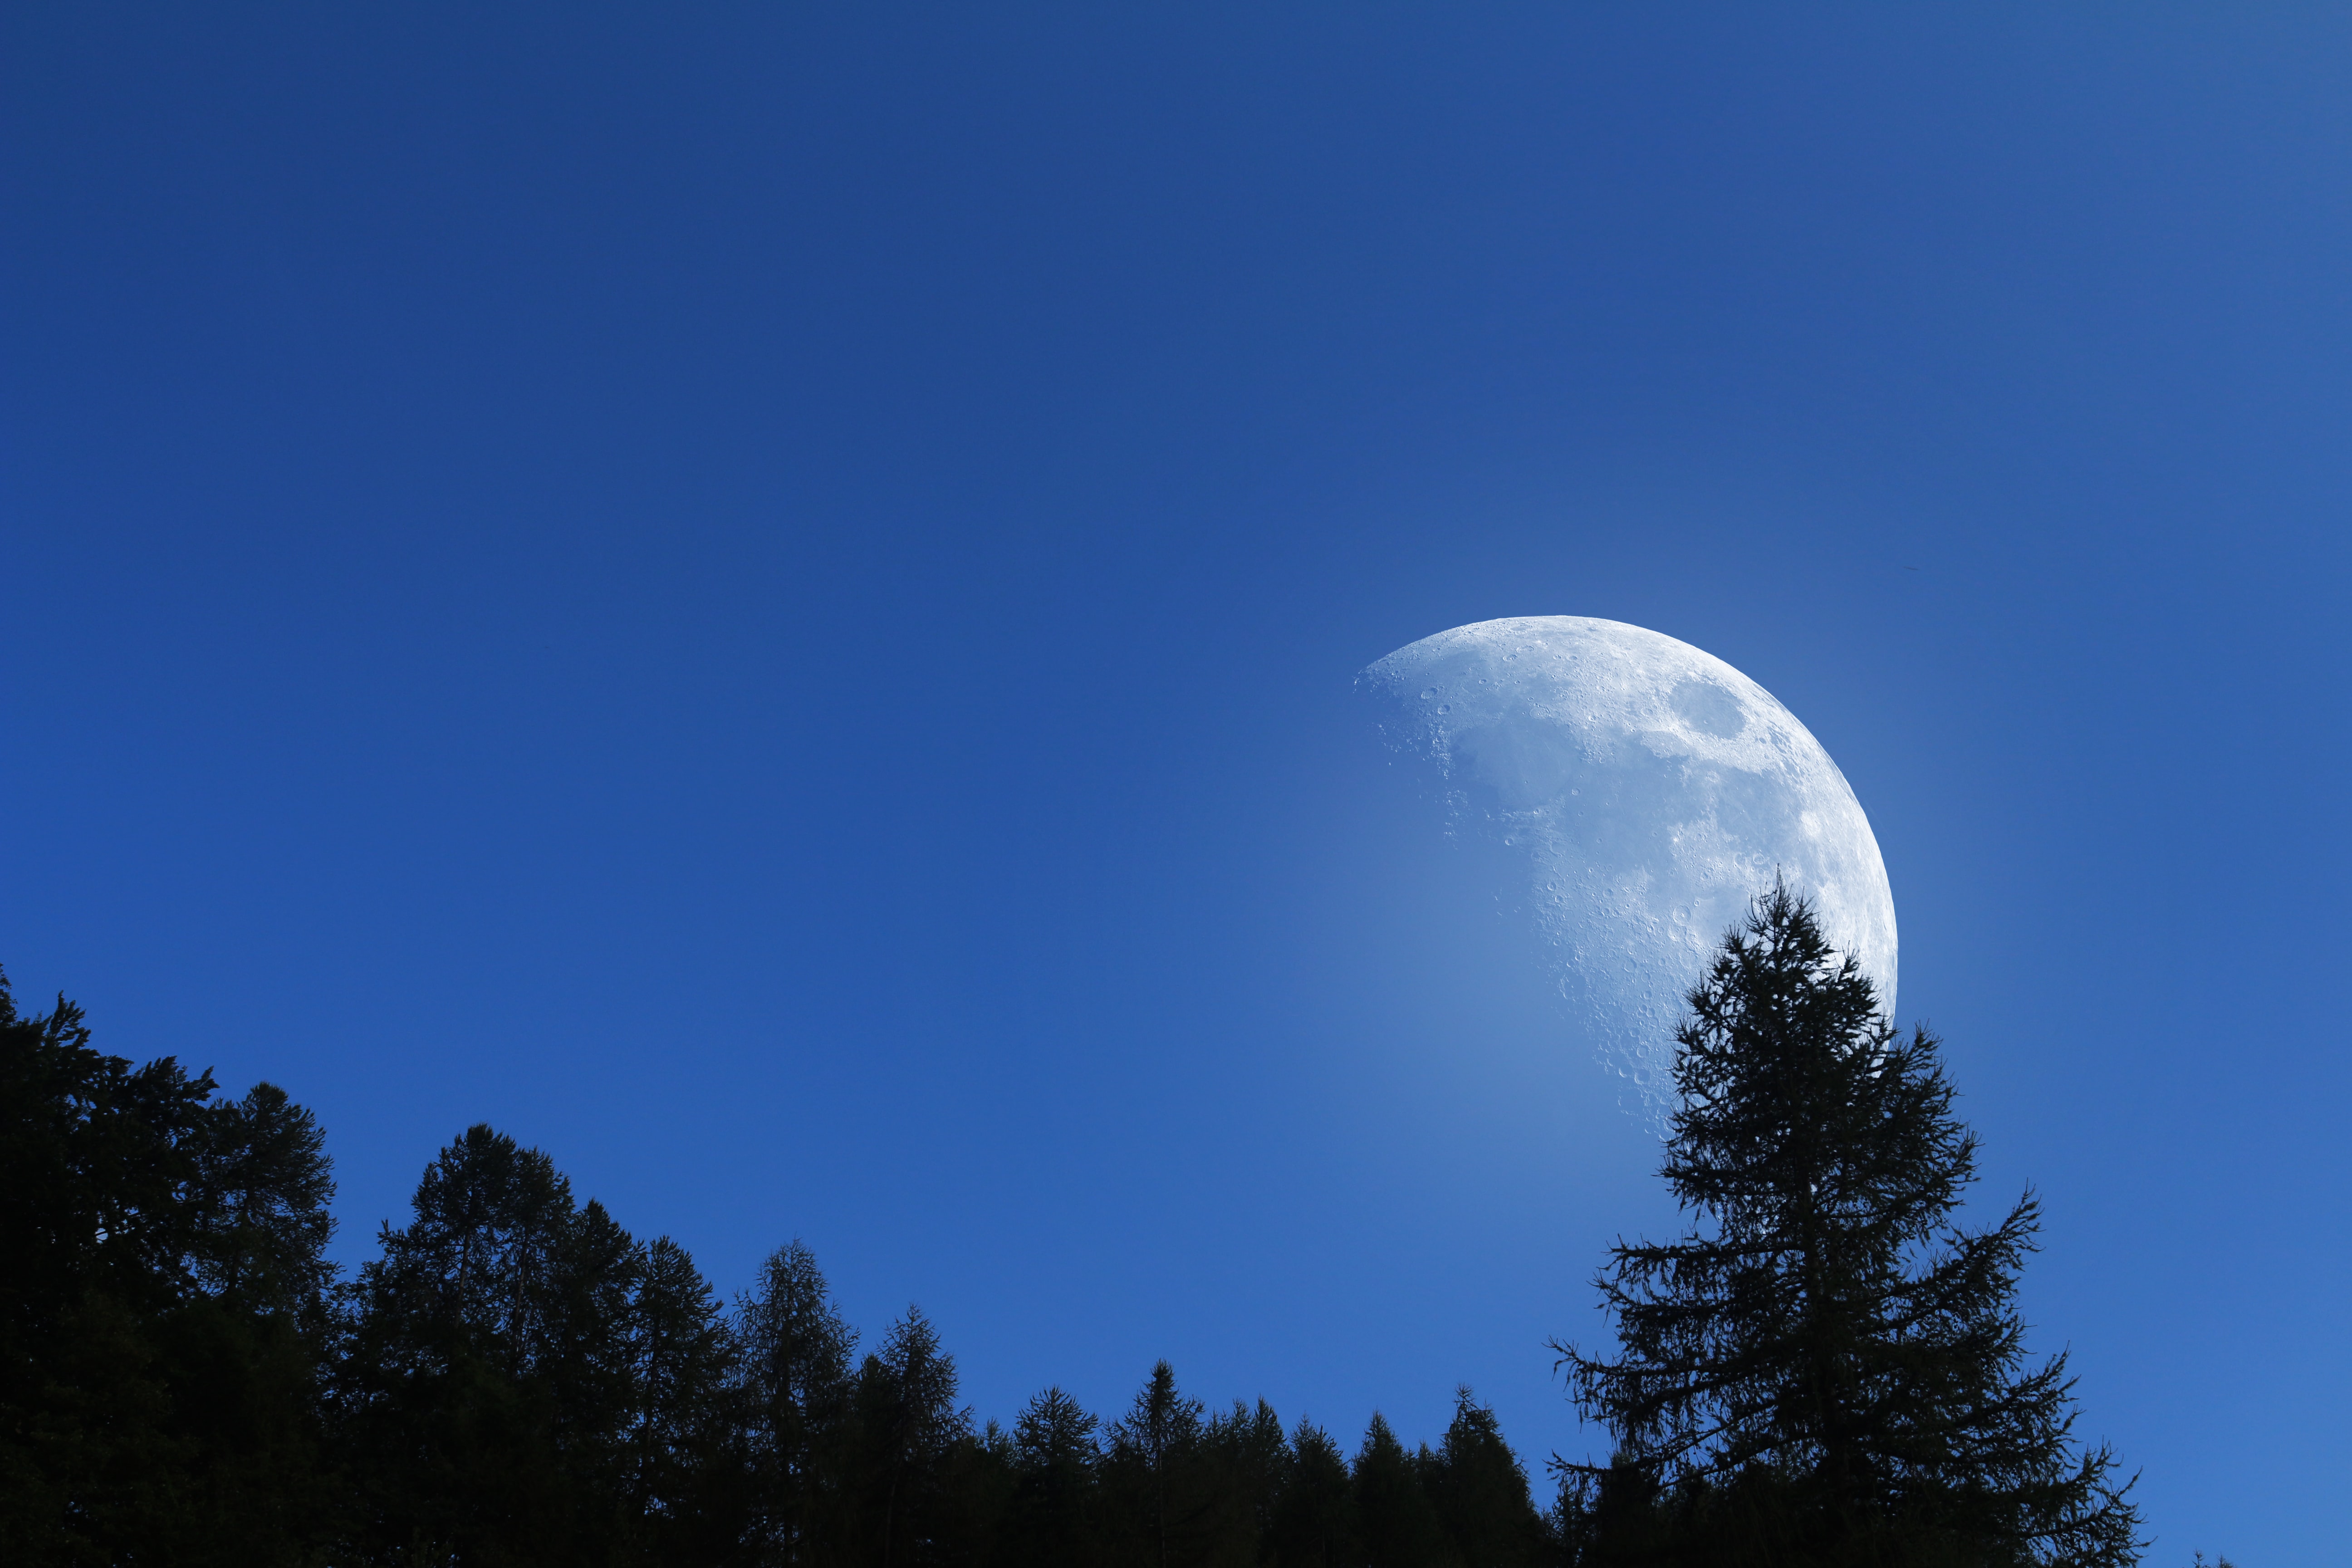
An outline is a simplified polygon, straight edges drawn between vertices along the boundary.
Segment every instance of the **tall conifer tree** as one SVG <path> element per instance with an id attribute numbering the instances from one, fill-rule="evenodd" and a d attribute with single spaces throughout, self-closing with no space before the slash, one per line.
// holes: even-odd
<path id="1" fill-rule="evenodd" d="M 842 1318 L 812 1250 L 797 1240 L 775 1250 L 762 1264 L 754 1288 L 739 1300 L 736 1320 L 744 1436 L 748 1449 L 759 1562 L 780 1564 L 817 1563 L 843 1527 L 841 1458 L 856 1333 Z"/>
<path id="2" fill-rule="evenodd" d="M 1443 1537 L 1442 1526 L 1423 1483 L 1424 1466 L 1402 1446 L 1381 1414 L 1374 1412 L 1352 1470 L 1352 1490 L 1364 1563 L 1370 1568 L 1423 1568 L 1437 1557 Z"/>
<path id="3" fill-rule="evenodd" d="M 645 1248 L 644 1271 L 634 1305 L 632 1348 L 635 1405 L 631 1440 L 631 1506 L 654 1561 L 709 1565 L 731 1560 L 744 1535 L 740 1456 L 732 1424 L 737 1408 L 728 1394 L 735 1345 L 713 1292 L 684 1247 L 664 1236 Z"/>
<path id="4" fill-rule="evenodd" d="M 1616 1434 L 1619 1458 L 1591 1500 L 1621 1515 L 1588 1558 L 1664 1525 L 1663 1560 L 1822 1563 L 2126 1564 L 2137 1561 L 2136 1519 L 2107 1448 L 2079 1449 L 2063 1355 L 2031 1363 L 2013 1295 L 2039 1221 L 2030 1193 L 1990 1229 L 1962 1229 L 1952 1216 L 1974 1174 L 1977 1139 L 1956 1118 L 1933 1035 L 1898 1036 L 1857 964 L 1832 951 L 1806 903 L 1777 887 L 1727 941 L 1678 1032 L 1677 1109 L 1662 1172 L 1685 1208 L 1706 1221 L 1671 1244 L 1619 1244 L 1599 1286 L 1623 1347 L 1614 1360 L 1557 1345 L 1580 1405 Z M 1627 1513 L 1625 1502 L 1660 1489 L 1662 1503 Z"/>
<path id="5" fill-rule="evenodd" d="M 878 1349 L 862 1363 L 853 1393 L 856 1462 L 857 1554 L 886 1567 L 931 1563 L 953 1552 L 943 1525 L 951 1510 L 942 1507 L 950 1461 L 959 1447 L 972 1436 L 971 1413 L 957 1405 L 958 1379 L 954 1358 L 944 1350 L 934 1326 L 912 1305 L 905 1316 L 889 1325 Z"/>
<path id="6" fill-rule="evenodd" d="M 1360 1558 L 1350 1476 L 1344 1452 L 1328 1432 L 1302 1417 L 1290 1436 L 1290 1461 L 1276 1507 L 1270 1539 L 1273 1561 L 1282 1568 L 1345 1568 Z"/>
<path id="7" fill-rule="evenodd" d="M 1287 1436 L 1273 1405 L 1262 1398 L 1251 1405 L 1237 1399 L 1229 1410 L 1211 1416 L 1204 1446 L 1213 1463 L 1220 1504 L 1208 1522 L 1212 1557 L 1220 1562 L 1252 1562 L 1260 1558 L 1270 1542 L 1273 1523 L 1292 1461 Z"/>
<path id="8" fill-rule="evenodd" d="M 1201 1524 L 1210 1500 L 1202 1495 L 1200 1458 L 1205 1427 L 1203 1404 L 1181 1393 L 1170 1363 L 1161 1360 L 1135 1397 L 1126 1415 L 1111 1424 L 1108 1431 L 1107 1479 L 1112 1482 L 1112 1502 L 1134 1534 L 1127 1559 L 1149 1568 L 1186 1568 L 1195 1558 Z"/>
<path id="9" fill-rule="evenodd" d="M 1429 1491 L 1464 1568 L 1529 1568 L 1545 1559 L 1548 1545 L 1541 1519 L 1533 1504 L 1526 1472 L 1503 1436 L 1494 1410 L 1478 1403 L 1467 1386 L 1457 1388 L 1455 1414 L 1425 1474 Z"/>
<path id="10" fill-rule="evenodd" d="M 706 1284 L 675 1244 L 640 1245 L 594 1200 L 576 1205 L 568 1182 L 545 1153 L 478 1124 L 442 1151 L 420 1181 L 408 1226 L 383 1228 L 383 1257 L 361 1269 L 339 1382 L 347 1451 L 360 1486 L 356 1549 L 382 1555 L 418 1554 L 488 1564 L 638 1563 L 681 1552 L 707 1563 L 709 1531 L 677 1527 L 680 1500 L 712 1495 L 707 1484 L 723 1466 L 727 1346 Z"/>
<path id="11" fill-rule="evenodd" d="M 1017 1418 L 1011 1446 L 1016 1484 L 1009 1543 L 1012 1559 L 1040 1568 L 1085 1568 L 1099 1560 L 1095 1503 L 1097 1473 L 1101 1457 L 1097 1436 L 1099 1422 L 1073 1396 L 1055 1385 L 1033 1397 Z"/>

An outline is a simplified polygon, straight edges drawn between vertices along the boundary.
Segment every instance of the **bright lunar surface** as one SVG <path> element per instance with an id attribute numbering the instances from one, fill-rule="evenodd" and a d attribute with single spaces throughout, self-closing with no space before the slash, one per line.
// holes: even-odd
<path id="1" fill-rule="evenodd" d="M 1842 773 L 1814 737 L 1769 693 L 1724 661 L 1673 637 L 1622 623 L 1579 616 L 1504 618 L 1455 628 L 1409 645 L 1367 668 L 1358 679 L 1380 702 L 1382 731 L 1392 746 L 1428 766 L 1444 792 L 1457 829 L 1492 835 L 1527 871 L 1526 908 L 1552 952 L 1572 1017 L 1605 1063 L 1631 1080 L 1653 1111 L 1671 1095 L 1672 1031 L 1716 947 L 1777 874 L 1814 905 L 1831 942 L 1862 963 L 1891 1016 L 1896 984 L 1896 924 L 1887 877 L 1870 824 Z"/>

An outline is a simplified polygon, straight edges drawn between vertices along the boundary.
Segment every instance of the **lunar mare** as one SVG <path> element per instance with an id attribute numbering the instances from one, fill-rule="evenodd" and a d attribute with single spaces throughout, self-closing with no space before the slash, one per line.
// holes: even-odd
<path id="1" fill-rule="evenodd" d="M 1392 747 L 1429 767 L 1445 794 L 1455 826 L 1490 836 L 1509 848 L 1527 874 L 1525 906 L 1555 959 L 1560 989 L 1581 1032 L 1654 1111 L 1671 1092 L 1672 1031 L 1716 947 L 1776 875 L 1813 904 L 1828 939 L 1861 964 L 1893 1013 L 1898 942 L 1891 890 L 1873 830 L 1844 777 L 1815 738 L 1769 693 L 1722 659 L 1664 635 L 1615 621 L 1550 616 L 1495 620 L 1455 628 L 1411 644 L 1365 668 L 1357 682 L 1379 700 L 1382 731 Z"/>

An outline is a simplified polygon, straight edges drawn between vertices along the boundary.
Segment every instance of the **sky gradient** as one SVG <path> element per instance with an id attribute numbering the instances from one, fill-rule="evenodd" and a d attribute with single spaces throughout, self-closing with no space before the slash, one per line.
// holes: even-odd
<path id="1" fill-rule="evenodd" d="M 1162 1354 L 1202 1397 L 1264 1396 L 1354 1438 L 1378 1405 L 1409 1441 L 1433 1436 L 1466 1379 L 1528 1455 L 1585 1448 L 1542 1342 L 1601 1332 L 1588 1281 L 1611 1237 L 1674 1224 L 1642 1131 L 1560 1031 L 1538 959 L 1377 739 L 1349 685 L 1360 666 L 1446 626 L 1507 615 L 1606 616 L 1692 642 L 1759 680 L 1824 742 L 1873 820 L 1901 921 L 1902 1018 L 1934 1024 L 1985 1150 L 1979 1215 L 2034 1185 L 2049 1222 L 2024 1292 L 2038 1346 L 2073 1349 L 2086 1435 L 2116 1443 L 2166 1564 L 2221 1550 L 2252 1568 L 2334 1558 L 2351 1467 L 2345 1029 L 2347 502 L 2352 487 L 2352 19 L 2331 10 L 2064 6 L 1077 8 L 25 5 L 0 14 L 0 957 L 24 1001 L 76 996 L 108 1049 L 275 1080 L 321 1115 L 341 1178 L 339 1256 L 361 1259 L 439 1143 L 478 1119 L 539 1145 L 638 1235 L 675 1234 L 730 1292 L 772 1245 L 805 1238 L 869 1337 L 911 1300 L 935 1317 L 983 1417 L 1054 1382 L 1115 1409 Z"/>

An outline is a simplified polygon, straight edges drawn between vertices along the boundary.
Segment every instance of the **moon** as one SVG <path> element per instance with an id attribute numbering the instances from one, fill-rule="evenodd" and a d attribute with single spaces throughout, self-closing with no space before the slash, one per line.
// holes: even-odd
<path id="1" fill-rule="evenodd" d="M 1878 845 L 1854 793 L 1821 743 L 1771 694 L 1723 660 L 1673 637 L 1621 622 L 1569 616 L 1494 619 L 1439 633 L 1397 650 L 1360 671 L 1357 685 L 1374 698 L 1391 747 L 1425 766 L 1444 795 L 1454 826 L 1500 840 L 1526 877 L 1523 904 L 1553 959 L 1571 1019 L 1654 1113 L 1672 1094 L 1673 1029 L 1719 942 L 1777 875 L 1811 902 L 1830 942 L 1862 965 L 1890 1016 L 1895 997 L 1897 938 L 1892 894 Z"/>

